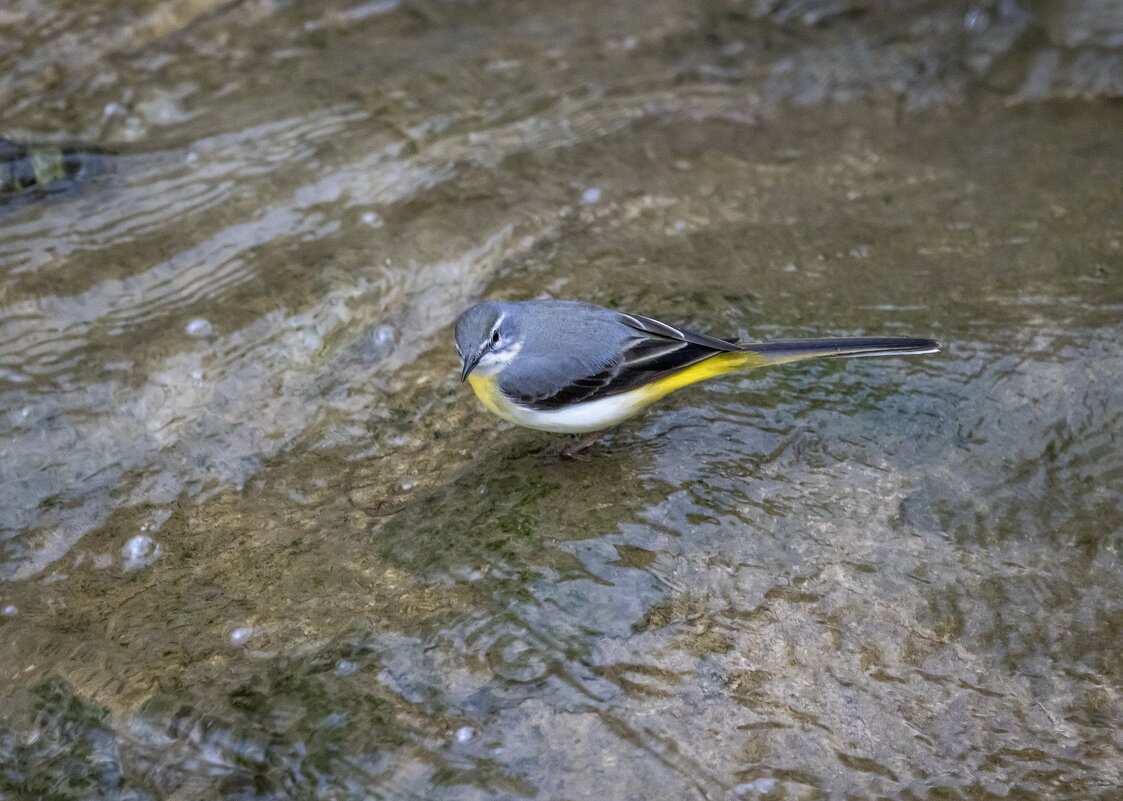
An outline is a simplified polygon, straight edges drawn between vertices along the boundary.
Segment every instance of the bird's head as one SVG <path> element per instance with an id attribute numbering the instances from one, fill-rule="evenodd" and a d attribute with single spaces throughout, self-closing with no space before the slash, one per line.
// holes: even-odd
<path id="1" fill-rule="evenodd" d="M 514 359 L 523 344 L 518 326 L 517 313 L 513 305 L 494 302 L 485 302 L 469 308 L 458 319 L 455 328 L 456 347 L 462 361 L 462 382 L 474 371 L 485 376 L 498 374 Z"/>

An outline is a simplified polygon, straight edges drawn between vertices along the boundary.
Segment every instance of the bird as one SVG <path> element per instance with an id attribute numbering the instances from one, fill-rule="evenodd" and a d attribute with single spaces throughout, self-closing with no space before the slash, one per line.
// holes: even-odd
<path id="1" fill-rule="evenodd" d="M 563 453 L 571 457 L 595 442 L 607 430 L 630 418 L 678 388 L 735 371 L 821 358 L 928 354 L 940 351 L 940 343 L 928 338 L 880 337 L 801 339 L 760 343 L 715 337 L 671 325 L 652 318 L 573 300 L 540 299 L 516 302 L 483 301 L 463 311 L 455 325 L 455 345 L 461 361 L 461 382 L 467 381 L 485 409 L 518 426 L 549 432 L 585 435 Z"/>

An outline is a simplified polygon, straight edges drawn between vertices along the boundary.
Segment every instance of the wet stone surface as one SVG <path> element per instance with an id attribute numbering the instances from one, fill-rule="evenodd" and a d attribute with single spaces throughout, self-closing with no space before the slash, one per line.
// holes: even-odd
<path id="1" fill-rule="evenodd" d="M 0 200 L 0 749 L 0 799 L 543 799 L 1115 799 L 1123 782 L 1123 493 L 1123 182 L 1123 23 L 1113 2 L 715 2 L 695 3 L 222 2 L 14 0 L 0 9 L 0 135 L 26 149 L 86 142 L 106 159 L 97 181 Z M 491 419 L 459 383 L 450 325 L 477 298 L 577 297 L 726 335 L 778 337 L 875 334 L 937 336 L 946 346 L 940 356 L 816 363 L 739 375 L 685 390 L 612 433 L 580 463 L 554 457 L 559 440 Z"/>

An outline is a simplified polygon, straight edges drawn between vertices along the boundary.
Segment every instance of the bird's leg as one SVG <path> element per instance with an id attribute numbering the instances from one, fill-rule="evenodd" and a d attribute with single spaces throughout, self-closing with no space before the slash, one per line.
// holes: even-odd
<path id="1" fill-rule="evenodd" d="M 586 433 L 570 446 L 563 451 L 562 455 L 569 458 L 575 458 L 581 452 L 596 442 L 605 432 L 603 429 Z"/>

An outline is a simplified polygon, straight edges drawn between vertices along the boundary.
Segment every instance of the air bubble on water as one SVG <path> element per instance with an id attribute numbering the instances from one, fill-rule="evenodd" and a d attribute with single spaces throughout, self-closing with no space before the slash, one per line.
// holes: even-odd
<path id="1" fill-rule="evenodd" d="M 8 604 L 0 608 L 0 615 L 7 616 L 14 616 L 19 613 L 18 607 L 12 604 Z"/>
<path id="2" fill-rule="evenodd" d="M 456 731 L 454 736 L 457 743 L 464 743 L 470 740 L 474 736 L 475 732 L 471 726 L 465 726 L 460 728 Z"/>
<path id="3" fill-rule="evenodd" d="M 188 323 L 185 329 L 188 335 L 201 338 L 210 336 L 213 332 L 213 327 L 209 321 L 203 318 L 198 318 Z"/>
<path id="4" fill-rule="evenodd" d="M 357 663 L 353 661 L 344 659 L 337 662 L 335 669 L 335 674 L 341 676 L 351 675 L 357 671 L 359 667 Z"/>
<path id="5" fill-rule="evenodd" d="M 964 20 L 964 24 L 967 30 L 974 32 L 980 32 L 989 27 L 991 21 L 989 16 L 983 9 L 971 9 L 966 14 Z"/>
<path id="6" fill-rule="evenodd" d="M 230 636 L 230 640 L 233 645 L 243 645 L 256 633 L 252 627 L 240 627 L 235 629 L 234 629 Z"/>
<path id="7" fill-rule="evenodd" d="M 381 325 L 375 331 L 372 338 L 376 345 L 387 346 L 392 346 L 394 342 L 396 335 L 394 327 L 389 325 Z"/>
<path id="8" fill-rule="evenodd" d="M 160 554 L 159 544 L 149 536 L 141 534 L 128 539 L 121 549 L 121 554 L 124 559 L 124 570 L 129 571 L 136 570 L 150 565 Z"/>
<path id="9" fill-rule="evenodd" d="M 363 347 L 365 359 L 372 363 L 385 359 L 393 350 L 396 344 L 397 333 L 394 327 L 386 323 L 377 327 L 366 340 Z"/>
<path id="10" fill-rule="evenodd" d="M 776 779 L 772 778 L 760 778 L 750 782 L 741 784 L 734 787 L 733 792 L 737 795 L 745 795 L 751 792 L 761 794 L 767 794 L 776 786 Z"/>
<path id="11" fill-rule="evenodd" d="M 581 202 L 586 205 L 595 204 L 599 202 L 601 198 L 601 189 L 591 187 L 584 190 L 582 194 Z"/>

